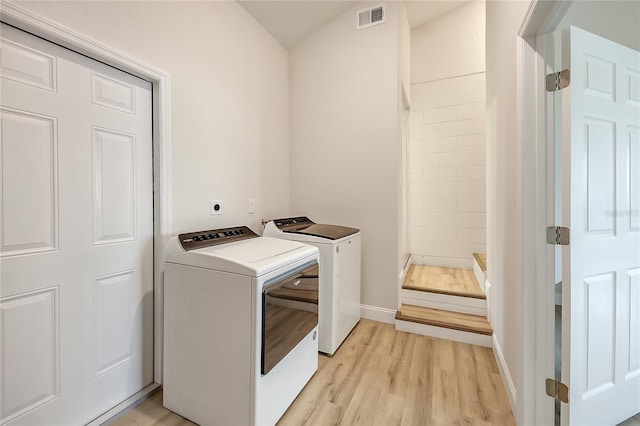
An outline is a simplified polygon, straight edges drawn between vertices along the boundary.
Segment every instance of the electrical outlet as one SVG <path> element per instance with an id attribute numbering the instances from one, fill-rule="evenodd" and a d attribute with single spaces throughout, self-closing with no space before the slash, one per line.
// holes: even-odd
<path id="1" fill-rule="evenodd" d="M 211 200 L 210 203 L 210 214 L 213 215 L 221 215 L 223 214 L 222 201 L 220 200 Z"/>
<path id="2" fill-rule="evenodd" d="M 254 214 L 255 212 L 255 208 L 254 199 L 248 199 L 248 214 Z"/>

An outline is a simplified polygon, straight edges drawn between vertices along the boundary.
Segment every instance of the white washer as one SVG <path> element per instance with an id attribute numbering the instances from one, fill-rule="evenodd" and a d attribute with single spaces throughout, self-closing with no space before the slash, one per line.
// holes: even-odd
<path id="1" fill-rule="evenodd" d="M 165 251 L 164 294 L 164 347 L 163 406 L 197 423 L 205 425 L 272 425 L 276 423 L 315 372 L 318 365 L 317 321 L 318 317 L 318 248 L 300 243 L 259 236 L 245 226 L 183 234 L 170 240 Z"/>
<path id="2" fill-rule="evenodd" d="M 319 338 L 319 351 L 332 356 L 360 319 L 361 263 L 361 234 L 359 229 L 334 225 L 318 224 L 305 217 L 293 217 L 269 221 L 265 226 L 263 235 L 312 244 L 320 249 Z"/>

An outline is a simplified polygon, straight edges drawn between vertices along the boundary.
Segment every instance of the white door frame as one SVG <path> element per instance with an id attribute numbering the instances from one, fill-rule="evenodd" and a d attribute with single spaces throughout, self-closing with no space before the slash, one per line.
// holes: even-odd
<path id="1" fill-rule="evenodd" d="M 3 1 L 0 10 L 0 20 L 6 23 L 64 47 L 148 81 L 152 83 L 153 103 L 153 116 L 154 224 L 154 381 L 158 386 L 162 383 L 163 313 L 162 273 L 164 264 L 162 253 L 171 231 L 170 224 L 170 149 L 169 74 L 147 65 L 133 58 L 124 55 L 81 34 L 72 31 L 56 23 L 25 10 L 14 4 Z"/>
<path id="2" fill-rule="evenodd" d="M 521 380 L 517 390 L 516 419 L 519 424 L 554 424 L 554 400 L 546 395 L 544 379 L 554 377 L 555 324 L 554 251 L 553 246 L 546 244 L 545 227 L 558 224 L 554 223 L 554 123 L 553 119 L 554 103 L 547 94 L 543 79 L 545 74 L 555 71 L 553 41 L 552 32 L 556 30 L 571 5 L 571 0 L 532 0 L 517 34 L 517 146 L 516 159 L 521 166 L 517 195 L 517 228 L 520 243 L 517 270 L 521 273 L 523 325 L 523 345 L 519 348 L 522 372 Z"/>

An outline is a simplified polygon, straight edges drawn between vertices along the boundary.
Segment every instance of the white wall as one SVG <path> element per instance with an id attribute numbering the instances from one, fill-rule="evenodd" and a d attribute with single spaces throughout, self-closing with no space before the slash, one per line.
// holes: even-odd
<path id="1" fill-rule="evenodd" d="M 494 333 L 504 357 L 508 369 L 517 389 L 522 383 L 522 367 L 519 350 L 522 343 L 522 313 L 519 307 L 522 302 L 521 273 L 516 270 L 516 252 L 520 242 L 515 239 L 517 177 L 522 171 L 516 160 L 516 44 L 517 31 L 529 5 L 529 1 L 499 1 L 491 0 L 486 2 L 486 55 L 487 151 L 487 256 L 488 260 L 487 279 L 491 283 L 492 323 Z"/>
<path id="2" fill-rule="evenodd" d="M 485 165 L 485 89 L 484 32 L 485 18 L 484 1 L 474 1 L 411 31 L 412 91 L 408 157 L 409 245 L 414 263 L 471 269 L 473 252 L 485 253 L 486 216 Z"/>
<path id="3" fill-rule="evenodd" d="M 397 309 L 398 239 L 398 165 L 401 143 L 398 104 L 400 86 L 399 65 L 399 35 L 402 3 L 386 2 L 386 23 L 360 30 L 355 29 L 356 11 L 380 3 L 360 3 L 305 40 L 290 52 L 291 104 L 291 189 L 292 213 L 309 215 L 315 221 L 356 227 L 362 229 L 362 304 L 393 310 Z"/>
<path id="4" fill-rule="evenodd" d="M 484 1 L 476 0 L 412 30 L 412 36 L 411 79 L 413 84 L 417 83 L 483 72 L 485 71 L 485 40 Z"/>
<path id="5" fill-rule="evenodd" d="M 172 231 L 176 232 L 246 224 L 259 232 L 263 231 L 260 219 L 287 215 L 289 211 L 289 119 L 288 52 L 236 2 L 48 2 L 18 2 L 20 6 L 170 74 L 171 80 L 172 204 Z M 209 216 L 209 202 L 212 198 L 223 200 L 224 215 Z M 255 199 L 256 214 L 247 214 L 247 198 Z"/>

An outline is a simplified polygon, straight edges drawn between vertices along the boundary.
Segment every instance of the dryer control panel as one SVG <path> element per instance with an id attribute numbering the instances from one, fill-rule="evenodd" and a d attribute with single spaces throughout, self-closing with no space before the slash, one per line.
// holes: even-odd
<path id="1" fill-rule="evenodd" d="M 182 234 L 179 234 L 178 239 L 183 249 L 187 251 L 222 244 L 253 238 L 260 237 L 249 228 L 245 226 L 241 226 L 239 227 L 226 228 L 211 230 L 201 231 Z"/>
<path id="2" fill-rule="evenodd" d="M 278 228 L 282 229 L 287 228 L 293 227 L 298 228 L 305 228 L 315 223 L 305 216 L 300 217 L 279 219 L 274 219 L 274 222 Z"/>

